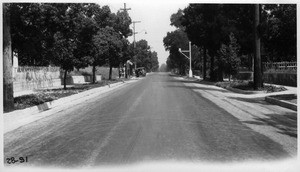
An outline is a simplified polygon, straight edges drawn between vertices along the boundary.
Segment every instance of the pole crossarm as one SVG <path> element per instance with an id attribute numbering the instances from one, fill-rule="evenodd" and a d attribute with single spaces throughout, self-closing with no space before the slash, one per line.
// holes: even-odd
<path id="1" fill-rule="evenodd" d="M 141 21 L 132 21 L 133 24 L 137 23 L 141 23 Z"/>
<path id="2" fill-rule="evenodd" d="M 188 56 L 183 53 L 184 52 L 189 52 L 187 51 L 178 51 L 187 58 L 190 59 Z"/>
<path id="3" fill-rule="evenodd" d="M 131 8 L 126 8 L 126 3 L 124 3 L 124 8 L 119 9 L 122 10 L 126 12 L 127 10 L 131 10 Z"/>

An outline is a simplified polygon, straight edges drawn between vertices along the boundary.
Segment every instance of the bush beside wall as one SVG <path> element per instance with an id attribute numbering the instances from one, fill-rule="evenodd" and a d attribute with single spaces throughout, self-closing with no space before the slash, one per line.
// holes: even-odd
<path id="1" fill-rule="evenodd" d="M 294 72 L 286 72 L 278 71 L 280 72 L 272 71 L 268 72 L 268 71 L 263 73 L 263 82 L 266 83 L 282 85 L 291 86 L 297 86 L 297 74 Z M 240 80 L 253 80 L 253 72 L 251 71 L 241 71 L 233 78 Z"/>
<path id="2" fill-rule="evenodd" d="M 253 80 L 253 72 L 251 71 L 241 71 L 236 75 L 234 77 L 235 79 L 242 80 Z"/>
<path id="3" fill-rule="evenodd" d="M 297 74 L 295 73 L 291 73 L 273 72 L 264 72 L 263 76 L 263 80 L 265 83 L 276 84 L 281 85 L 292 86 L 296 87 L 297 85 Z"/>

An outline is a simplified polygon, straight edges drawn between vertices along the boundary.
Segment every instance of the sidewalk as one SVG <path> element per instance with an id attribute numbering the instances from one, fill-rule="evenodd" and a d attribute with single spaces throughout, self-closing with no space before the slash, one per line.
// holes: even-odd
<path id="1" fill-rule="evenodd" d="M 196 79 L 193 80 L 196 82 L 182 82 L 187 86 L 192 87 L 192 90 L 198 93 L 205 98 L 211 101 L 215 104 L 234 116 L 240 120 L 244 124 L 250 128 L 264 135 L 281 144 L 286 151 L 291 155 L 295 156 L 297 153 L 297 112 L 283 107 L 271 104 L 265 101 L 265 96 L 284 94 L 297 94 L 297 88 L 291 87 L 285 87 L 288 89 L 286 91 L 270 93 L 250 94 L 243 94 L 235 93 L 217 86 L 209 84 L 201 83 L 197 83 Z M 176 79 L 183 80 L 187 80 L 191 81 L 193 79 L 187 79 L 180 77 L 175 77 Z"/>
<path id="2" fill-rule="evenodd" d="M 4 113 L 3 116 L 4 129 L 4 133 L 6 133 L 27 124 L 54 114 L 58 112 L 72 107 L 80 103 L 96 97 L 104 97 L 108 95 L 107 93 L 132 83 L 135 82 L 143 78 L 130 78 L 132 79 L 124 82 L 119 82 L 105 86 L 95 88 L 66 97 L 60 98 L 60 99 L 49 102 L 36 106 L 20 110 L 16 110 L 8 113 Z M 23 92 L 23 94 L 31 93 L 29 92 Z"/>

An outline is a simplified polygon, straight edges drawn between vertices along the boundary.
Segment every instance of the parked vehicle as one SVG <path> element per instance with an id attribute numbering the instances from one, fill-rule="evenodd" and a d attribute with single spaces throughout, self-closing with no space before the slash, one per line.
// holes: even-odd
<path id="1" fill-rule="evenodd" d="M 144 67 L 138 67 L 140 68 L 136 68 L 135 74 L 136 72 L 136 77 L 142 76 L 146 76 L 146 72 Z"/>

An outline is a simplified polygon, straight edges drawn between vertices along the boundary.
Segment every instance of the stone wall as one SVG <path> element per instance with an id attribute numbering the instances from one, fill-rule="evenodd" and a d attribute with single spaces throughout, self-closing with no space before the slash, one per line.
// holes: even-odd
<path id="1" fill-rule="evenodd" d="M 62 85 L 61 84 L 60 77 L 60 71 L 59 67 L 14 67 L 13 70 L 13 76 L 14 84 L 13 82 L 14 88 L 14 92 L 18 92 L 21 91 L 38 89 L 43 88 L 49 88 Z"/>
<path id="2" fill-rule="evenodd" d="M 67 77 L 66 82 L 67 85 L 79 84 L 92 82 L 92 78 L 93 80 L 92 76 L 88 75 L 81 75 L 79 76 L 71 76 Z M 96 75 L 96 81 L 101 81 L 102 79 L 102 75 Z M 63 79 L 61 79 L 61 83 L 63 86 Z"/>

